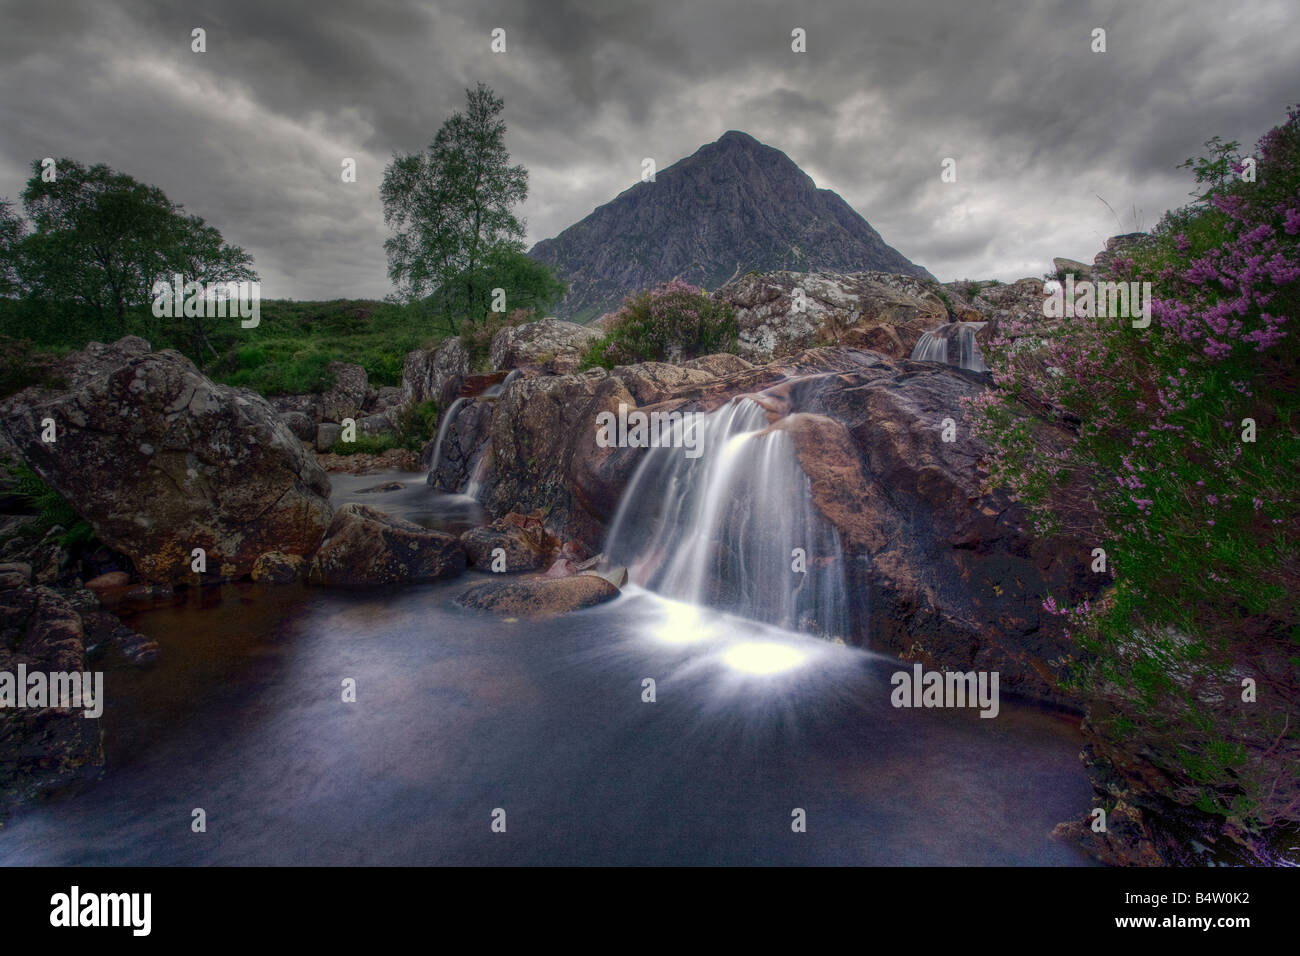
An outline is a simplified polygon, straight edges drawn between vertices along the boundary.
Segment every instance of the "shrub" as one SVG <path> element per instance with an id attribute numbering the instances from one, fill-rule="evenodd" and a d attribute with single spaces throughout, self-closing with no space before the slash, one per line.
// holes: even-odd
<path id="1" fill-rule="evenodd" d="M 1214 157 L 1189 164 L 1209 187 L 1192 205 L 1165 215 L 1149 240 L 1109 264 L 1113 280 L 1153 282 L 1152 324 L 1140 331 L 1126 318 L 1065 318 L 1049 325 L 1039 316 L 1004 324 L 984 352 L 997 388 L 966 402 L 971 422 L 989 448 L 990 477 L 1029 507 L 1039 530 L 1065 529 L 1105 549 L 1115 584 L 1100 601 L 1071 606 L 1068 595 L 1049 596 L 1043 610 L 1063 618 L 1082 652 L 1072 680 L 1089 699 L 1094 723 L 1118 738 L 1140 741 L 1146 755 L 1172 779 L 1171 798 L 1223 817 L 1246 832 L 1300 819 L 1300 780 L 1284 769 L 1300 759 L 1300 723 L 1286 717 L 1300 709 L 1300 625 L 1292 592 L 1300 573 L 1297 462 L 1300 458 L 1300 343 L 1293 326 L 1300 300 L 1300 114 L 1292 109 L 1288 121 L 1259 140 L 1257 182 L 1222 174 L 1243 169 L 1231 143 L 1209 142 Z M 1046 409 L 1069 426 L 1061 448 L 1046 454 L 1036 437 L 1041 429 L 1023 415 L 1024 406 Z M 1090 508 L 1065 507 L 1063 489 L 1086 488 Z M 1242 703 L 1243 675 L 1260 686 L 1258 705 Z"/>
<path id="2" fill-rule="evenodd" d="M 733 309 L 728 305 L 713 300 L 702 290 L 678 279 L 627 298 L 611 319 L 605 337 L 588 351 L 581 364 L 582 368 L 601 366 L 608 368 L 645 361 L 681 361 L 712 353 L 737 351 L 738 329 Z"/>
<path id="3" fill-rule="evenodd" d="M 428 441 L 436 436 L 440 414 L 437 402 L 431 399 L 418 404 L 410 404 L 400 407 L 393 415 L 395 440 L 402 447 L 417 451 Z"/>
<path id="4" fill-rule="evenodd" d="M 468 354 L 471 371 L 490 371 L 490 345 L 497 332 L 504 328 L 525 324 L 537 320 L 536 312 L 531 308 L 520 308 L 507 313 L 487 313 L 481 322 L 464 324 L 461 328 L 460 339 Z"/>
<path id="5" fill-rule="evenodd" d="M 41 538 L 57 525 L 64 529 L 57 542 L 64 547 L 87 543 L 95 540 L 93 529 L 90 524 L 80 517 L 70 504 L 24 463 L 13 465 L 17 493 L 37 516 L 36 526 L 31 530 L 34 537 Z"/>

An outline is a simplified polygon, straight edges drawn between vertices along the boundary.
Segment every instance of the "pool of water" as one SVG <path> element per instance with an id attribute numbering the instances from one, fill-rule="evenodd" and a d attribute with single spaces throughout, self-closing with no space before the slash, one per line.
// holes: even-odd
<path id="1" fill-rule="evenodd" d="M 18 812 L 0 834 L 0 864 L 1082 864 L 1087 861 L 1047 837 L 1053 825 L 1088 808 L 1090 788 L 1079 761 L 1077 721 L 1004 701 L 997 719 L 981 719 L 974 711 L 894 709 L 889 702 L 894 660 L 630 591 L 614 602 L 547 622 L 509 622 L 457 607 L 452 599 L 475 575 L 457 581 L 366 595 L 239 584 L 197 592 L 184 604 L 137 614 L 128 623 L 162 645 L 162 661 L 150 671 L 111 671 L 106 677 L 106 769 L 100 780 Z M 190 830 L 195 807 L 206 811 L 206 833 Z M 806 833 L 791 831 L 796 808 L 806 814 Z M 356 703 L 341 700 L 346 679 L 355 680 Z M 655 702 L 644 701 L 646 677 L 655 680 Z M 492 832 L 497 810 L 504 810 L 505 833 Z"/>

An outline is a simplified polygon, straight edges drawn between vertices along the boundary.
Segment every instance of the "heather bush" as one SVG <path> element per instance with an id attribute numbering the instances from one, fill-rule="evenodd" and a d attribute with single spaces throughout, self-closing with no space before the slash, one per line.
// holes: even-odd
<path id="1" fill-rule="evenodd" d="M 1152 282 L 1151 325 L 1138 330 L 1127 317 L 1028 317 L 1003 324 L 983 352 L 997 387 L 967 402 L 968 419 L 989 447 L 990 482 L 1007 487 L 1029 509 L 1040 531 L 1067 531 L 1104 549 L 1113 584 L 1099 601 L 1071 606 L 1067 596 L 1050 596 L 1043 610 L 1063 618 L 1080 651 L 1071 679 L 1089 701 L 1093 722 L 1116 738 L 1142 742 L 1144 755 L 1170 778 L 1170 798 L 1225 818 L 1247 844 L 1264 828 L 1300 821 L 1300 627 L 1293 594 L 1300 579 L 1298 497 L 1300 349 L 1295 327 L 1300 297 L 1300 113 L 1293 109 L 1285 122 L 1258 141 L 1254 182 L 1235 142 L 1209 141 L 1210 156 L 1186 162 L 1200 185 L 1194 202 L 1165 216 L 1147 240 L 1111 260 L 1109 279 Z M 1042 420 L 1053 420 L 1063 438 L 1044 451 Z M 1243 700 L 1245 680 L 1254 681 L 1256 701 Z"/>
<path id="2" fill-rule="evenodd" d="M 734 352 L 737 346 L 738 328 L 733 311 L 729 305 L 714 301 L 701 289 L 677 279 L 627 298 L 611 319 L 604 339 L 591 348 L 583 360 L 582 367 L 602 366 L 607 368 L 646 361 L 680 361 L 718 352 Z"/>

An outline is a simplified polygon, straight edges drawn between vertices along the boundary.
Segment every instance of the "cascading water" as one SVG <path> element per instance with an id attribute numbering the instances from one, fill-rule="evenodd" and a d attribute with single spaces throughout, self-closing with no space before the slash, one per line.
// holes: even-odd
<path id="1" fill-rule="evenodd" d="M 974 323 L 958 322 L 949 323 L 921 336 L 911 355 L 912 360 L 956 365 L 961 368 L 977 372 L 988 371 L 976 341 L 976 334 L 986 323 Z M 955 347 L 956 355 L 952 355 Z"/>
<path id="2" fill-rule="evenodd" d="M 477 500 L 486 481 L 490 459 L 490 449 L 491 443 L 489 438 L 482 446 L 476 454 L 469 469 L 470 477 L 466 486 L 462 493 Z"/>
<path id="3" fill-rule="evenodd" d="M 443 416 L 435 441 L 431 465 L 429 471 L 430 481 L 437 472 L 444 440 L 447 432 L 454 421 L 460 409 L 468 399 L 461 397 L 454 401 Z"/>
<path id="4" fill-rule="evenodd" d="M 766 411 L 752 400 L 738 397 L 720 409 L 677 428 L 694 428 L 701 456 L 689 459 L 681 447 L 650 448 L 623 495 L 605 547 L 608 564 L 627 567 L 632 582 L 671 598 L 713 607 L 778 627 L 836 637 L 847 636 L 848 622 L 841 548 L 836 530 L 817 510 L 789 433 L 769 424 Z M 795 570 L 795 549 L 802 549 L 806 571 Z"/>

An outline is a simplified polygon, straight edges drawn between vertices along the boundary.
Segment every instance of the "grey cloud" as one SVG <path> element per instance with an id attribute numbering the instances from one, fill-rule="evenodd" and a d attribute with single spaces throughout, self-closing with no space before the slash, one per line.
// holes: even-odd
<path id="1" fill-rule="evenodd" d="M 1112 0 L 996 6 L 917 0 L 905 4 L 838 0 L 812 5 L 765 0 L 654 3 L 380 0 L 357 5 L 231 0 L 178 11 L 172 2 L 3 3 L 0 36 L 0 196 L 17 197 L 33 158 L 51 154 L 105 162 L 161 187 L 254 254 L 270 293 L 308 299 L 387 293 L 378 179 L 391 154 L 422 148 L 475 82 L 485 81 L 504 98 L 512 158 L 530 168 L 530 198 L 523 209 L 532 241 L 554 234 L 636 182 L 644 155 L 664 167 L 735 127 L 791 155 L 820 185 L 841 192 L 894 246 L 941 277 L 1013 277 L 1029 263 L 1040 273 L 1054 254 L 1087 258 L 1116 224 L 1094 194 L 1104 195 L 1125 221 L 1136 204 L 1150 226 L 1164 209 L 1185 201 L 1191 181 L 1175 167 L 1215 133 L 1251 145 L 1298 98 L 1293 82 L 1300 44 L 1286 0 L 1241 2 L 1230 19 L 1210 0 L 1122 3 Z M 957 158 L 960 189 L 940 188 L 939 160 Z M 336 175 L 343 155 L 357 158 L 361 181 L 347 188 Z M 189 30 L 208 28 L 208 54 L 189 53 Z M 509 53 L 488 52 L 490 30 L 507 29 Z M 790 52 L 790 30 L 807 29 L 808 53 Z M 1105 55 L 1088 50 L 1094 26 L 1108 30 Z"/>

